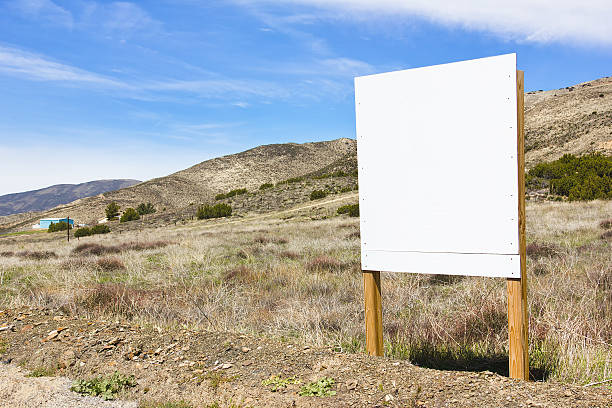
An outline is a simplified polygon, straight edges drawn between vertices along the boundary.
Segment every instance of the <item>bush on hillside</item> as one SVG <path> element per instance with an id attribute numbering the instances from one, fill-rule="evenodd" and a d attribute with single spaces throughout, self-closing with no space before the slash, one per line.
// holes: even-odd
<path id="1" fill-rule="evenodd" d="M 204 219 L 217 218 L 231 216 L 232 212 L 232 208 L 230 205 L 223 203 L 219 203 L 212 206 L 208 205 L 203 205 L 199 207 L 196 213 L 196 217 L 199 219 Z"/>
<path id="2" fill-rule="evenodd" d="M 241 189 L 236 189 L 232 190 L 227 193 L 223 194 L 223 193 L 215 195 L 215 200 L 220 200 L 222 199 L 234 197 L 234 196 L 239 195 L 246 194 L 248 189 L 244 188 L 239 188 Z"/>
<path id="3" fill-rule="evenodd" d="M 108 221 L 115 220 L 119 215 L 119 211 L 120 207 L 116 202 L 112 202 L 106 207 L 105 211 L 106 217 Z"/>
<path id="4" fill-rule="evenodd" d="M 149 202 L 150 203 L 142 203 L 137 206 L 136 211 L 137 211 L 139 215 L 151 214 L 156 212 L 156 210 L 153 205 L 153 204 Z"/>
<path id="5" fill-rule="evenodd" d="M 359 215 L 359 204 L 348 204 L 350 205 L 345 205 L 338 208 L 337 211 L 338 214 L 347 214 L 351 217 L 358 217 Z"/>
<path id="6" fill-rule="evenodd" d="M 74 237 L 77 238 L 93 235 L 90 229 L 86 227 L 81 227 L 83 228 L 78 228 L 74 233 Z"/>
<path id="7" fill-rule="evenodd" d="M 102 234 L 109 233 L 110 231 L 110 229 L 108 225 L 100 224 L 93 226 L 90 230 L 92 234 Z"/>
<path id="8" fill-rule="evenodd" d="M 548 187 L 551 194 L 568 197 L 570 201 L 577 200 L 612 199 L 612 156 L 606 156 L 599 154 L 592 154 L 579 157 L 567 154 L 561 158 L 552 162 L 538 164 L 527 173 L 526 180 L 526 186 L 530 189 Z"/>
<path id="9" fill-rule="evenodd" d="M 265 183 L 261 185 L 260 185 L 259 189 L 262 190 L 268 189 L 273 187 L 274 185 L 271 183 Z"/>
<path id="10" fill-rule="evenodd" d="M 326 191 L 322 190 L 315 190 L 311 192 L 310 196 L 310 200 L 315 200 L 320 199 L 326 197 L 328 193 Z"/>
<path id="11" fill-rule="evenodd" d="M 62 222 L 54 223 L 50 224 L 49 229 L 48 227 L 48 232 L 53 232 L 64 231 L 70 228 L 70 229 L 74 228 L 66 222 L 64 221 L 60 221 Z"/>
<path id="12" fill-rule="evenodd" d="M 140 216 L 138 212 L 133 208 L 127 208 L 122 215 L 120 219 L 121 224 L 122 223 L 140 219 Z"/>

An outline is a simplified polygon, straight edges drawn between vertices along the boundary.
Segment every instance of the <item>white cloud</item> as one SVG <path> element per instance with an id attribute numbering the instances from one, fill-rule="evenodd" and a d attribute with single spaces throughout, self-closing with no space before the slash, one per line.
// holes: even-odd
<path id="1" fill-rule="evenodd" d="M 42 56 L 14 48 L 0 46 L 0 73 L 8 74 L 33 80 L 46 81 L 58 81 L 84 83 L 114 87 L 125 87 L 125 85 L 117 81 L 110 78 L 67 65 L 49 60 Z"/>
<path id="2" fill-rule="evenodd" d="M 612 6 L 609 0 L 584 0 L 579 2 L 574 0 L 517 0 L 509 1 L 473 0 L 463 1 L 439 0 L 280 0 L 286 4 L 312 6 L 325 12 L 325 17 L 329 18 L 329 11 L 333 11 L 339 18 L 351 17 L 361 19 L 368 19 L 378 16 L 414 16 L 426 19 L 439 24 L 489 32 L 514 40 L 543 43 L 552 42 L 564 42 L 612 45 Z M 247 1 L 246 4 L 278 4 L 279 1 L 262 0 Z M 246 2 L 238 0 L 242 5 Z"/>

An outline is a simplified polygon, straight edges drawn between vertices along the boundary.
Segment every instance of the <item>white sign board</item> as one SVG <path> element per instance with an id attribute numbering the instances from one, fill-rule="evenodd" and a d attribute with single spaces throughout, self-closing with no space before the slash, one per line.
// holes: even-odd
<path id="1" fill-rule="evenodd" d="M 517 115 L 516 54 L 499 56 L 355 78 L 356 122 L 358 152 L 362 270 L 520 278 L 518 210 Z"/>

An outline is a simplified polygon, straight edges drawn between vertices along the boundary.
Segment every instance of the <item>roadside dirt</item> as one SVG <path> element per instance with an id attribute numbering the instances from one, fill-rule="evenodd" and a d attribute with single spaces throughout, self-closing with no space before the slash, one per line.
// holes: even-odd
<path id="1" fill-rule="evenodd" d="M 488 372 L 463 372 L 441 371 L 417 367 L 407 362 L 339 352 L 253 336 L 140 326 L 129 322 L 97 320 L 66 316 L 57 311 L 30 309 L 0 311 L 0 344 L 5 350 L 0 359 L 11 364 L 0 364 L 0 406 L 102 406 L 108 405 L 85 405 L 71 404 L 43 405 L 32 403 L 38 394 L 45 394 L 43 398 L 68 398 L 66 380 L 59 378 L 34 379 L 42 384 L 7 383 L 7 379 L 40 368 L 57 369 L 57 375 L 75 379 L 89 378 L 116 372 L 135 376 L 138 385 L 117 396 L 121 399 L 142 402 L 150 401 L 167 402 L 184 400 L 198 407 L 217 402 L 222 407 L 231 405 L 261 407 L 572 407 L 612 408 L 612 393 L 611 388 L 517 381 Z M 298 391 L 305 384 L 323 377 L 333 378 L 336 395 L 324 397 L 299 396 Z M 292 384 L 275 392 L 261 382 L 273 375 L 279 375 L 284 378 L 295 376 L 302 384 Z"/>

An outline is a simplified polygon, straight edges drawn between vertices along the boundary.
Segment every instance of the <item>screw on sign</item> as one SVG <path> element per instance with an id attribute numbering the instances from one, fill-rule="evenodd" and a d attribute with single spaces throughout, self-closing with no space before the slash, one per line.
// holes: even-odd
<path id="1" fill-rule="evenodd" d="M 355 78 L 355 106 L 360 189 L 361 257 L 364 282 L 364 297 L 366 328 L 366 347 L 370 355 L 383 355 L 381 284 L 380 271 L 494 277 L 507 279 L 510 377 L 529 380 L 527 326 L 524 179 L 524 105 L 523 72 L 516 69 L 516 53 L 500 56 L 373 75 Z M 403 210 L 392 214 L 386 210 L 386 198 L 392 189 Z M 400 184 L 410 185 L 409 189 L 392 188 Z"/>

